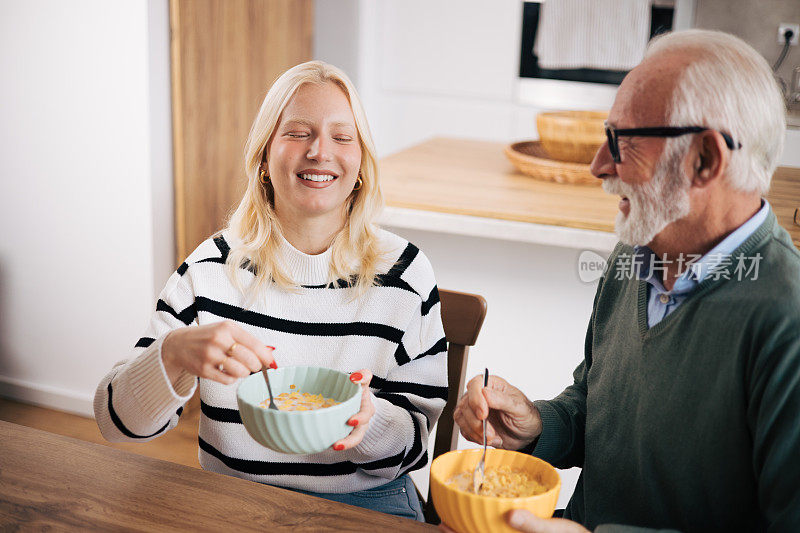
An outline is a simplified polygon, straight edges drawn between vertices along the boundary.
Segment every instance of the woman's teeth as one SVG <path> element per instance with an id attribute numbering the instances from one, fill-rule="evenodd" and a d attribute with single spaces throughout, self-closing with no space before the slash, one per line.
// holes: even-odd
<path id="1" fill-rule="evenodd" d="M 334 180 L 337 176 L 329 175 L 307 174 L 297 174 L 302 179 L 317 182 L 321 182 L 330 181 Z"/>

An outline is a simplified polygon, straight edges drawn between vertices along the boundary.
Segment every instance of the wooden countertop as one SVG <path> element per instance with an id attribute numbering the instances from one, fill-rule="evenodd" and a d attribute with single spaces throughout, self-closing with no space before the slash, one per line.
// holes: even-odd
<path id="1" fill-rule="evenodd" d="M 613 233 L 618 200 L 597 186 L 568 185 L 541 181 L 519 173 L 505 156 L 503 143 L 443 138 L 435 138 L 385 158 L 381 162 L 382 187 L 389 207 L 522 223 Z M 800 226 L 792 221 L 794 210 L 800 206 L 800 168 L 781 167 L 776 171 L 768 198 L 780 222 L 791 234 L 796 246 L 800 247 Z"/>
<path id="2" fill-rule="evenodd" d="M 794 167 L 779 167 L 773 175 L 772 183 L 767 198 L 781 225 L 789 232 L 796 247 L 800 248 L 800 213 L 794 215 L 800 208 L 800 168 Z"/>
<path id="3" fill-rule="evenodd" d="M 183 531 L 278 531 L 304 532 L 347 531 L 370 533 L 376 531 L 438 531 L 435 526 L 310 496 L 304 494 L 135 454 L 6 422 L 0 422 L 0 529 L 4 530 Z"/>

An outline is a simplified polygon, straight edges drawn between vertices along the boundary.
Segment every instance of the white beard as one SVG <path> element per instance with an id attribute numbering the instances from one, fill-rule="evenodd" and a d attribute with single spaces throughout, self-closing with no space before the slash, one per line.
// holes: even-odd
<path id="1" fill-rule="evenodd" d="M 647 245 L 669 224 L 686 216 L 690 210 L 690 201 L 689 197 L 690 181 L 682 172 L 682 155 L 666 149 L 657 164 L 651 180 L 640 185 L 631 185 L 623 182 L 619 177 L 607 178 L 602 182 L 603 189 L 610 194 L 624 196 L 629 199 L 629 212 L 626 217 L 621 211 L 617 214 L 615 222 L 615 232 L 622 243 L 632 245 Z"/>

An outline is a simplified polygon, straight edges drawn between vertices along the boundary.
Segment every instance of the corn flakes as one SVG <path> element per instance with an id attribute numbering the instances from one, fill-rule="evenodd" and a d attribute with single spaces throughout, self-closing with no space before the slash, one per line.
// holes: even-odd
<path id="1" fill-rule="evenodd" d="M 304 392 L 294 391 L 279 394 L 275 398 L 276 405 L 282 410 L 289 411 L 307 411 L 325 408 L 342 403 L 330 398 L 324 398 L 322 394 L 312 394 Z M 270 400 L 267 398 L 258 405 L 264 409 L 269 407 Z M 290 385 L 290 389 L 295 389 L 296 385 Z"/>
<path id="2" fill-rule="evenodd" d="M 512 498 L 533 496 L 548 491 L 547 487 L 536 480 L 528 473 L 520 469 L 507 466 L 501 466 L 494 468 L 487 468 L 479 494 L 483 496 Z M 453 475 L 446 483 L 462 491 L 473 493 L 473 470 Z"/>

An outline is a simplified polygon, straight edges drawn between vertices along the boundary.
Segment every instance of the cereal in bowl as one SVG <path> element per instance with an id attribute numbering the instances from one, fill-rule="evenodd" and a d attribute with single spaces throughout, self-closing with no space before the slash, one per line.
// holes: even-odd
<path id="1" fill-rule="evenodd" d="M 307 411 L 325 408 L 342 403 L 330 398 L 325 398 L 320 394 L 312 394 L 304 392 L 294 391 L 292 392 L 282 393 L 276 396 L 275 401 L 280 410 L 289 411 Z M 269 397 L 259 404 L 261 408 L 269 408 Z M 294 384 L 289 387 L 294 390 Z"/>
<path id="2" fill-rule="evenodd" d="M 493 468 L 487 468 L 485 474 L 483 483 L 479 494 L 482 496 L 512 498 L 538 495 L 548 491 L 547 487 L 540 483 L 523 470 L 506 466 L 500 466 Z M 473 492 L 472 481 L 473 472 L 471 471 L 462 472 L 448 479 L 446 483 L 466 492 Z"/>

